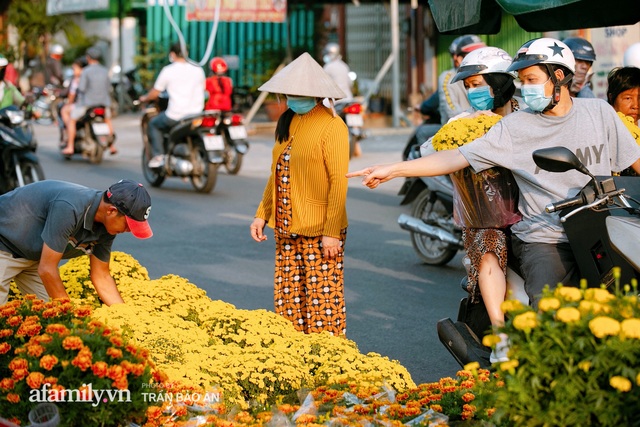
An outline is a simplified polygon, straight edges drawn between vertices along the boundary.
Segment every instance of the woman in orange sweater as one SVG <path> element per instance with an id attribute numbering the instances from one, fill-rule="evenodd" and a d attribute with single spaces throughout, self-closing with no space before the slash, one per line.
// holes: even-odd
<path id="1" fill-rule="evenodd" d="M 250 229 L 252 238 L 258 242 L 265 241 L 264 228 L 267 224 L 273 228 L 276 243 L 274 297 L 275 311 L 293 322 L 296 329 L 307 333 L 328 331 L 334 335 L 344 335 L 346 323 L 343 271 L 344 247 L 347 228 L 346 200 L 349 154 L 348 131 L 346 125 L 333 109 L 322 105 L 322 98 L 338 99 L 345 96 L 332 79 L 308 53 L 304 53 L 263 85 L 258 90 L 286 95 L 288 108 L 277 122 L 270 177 Z"/>

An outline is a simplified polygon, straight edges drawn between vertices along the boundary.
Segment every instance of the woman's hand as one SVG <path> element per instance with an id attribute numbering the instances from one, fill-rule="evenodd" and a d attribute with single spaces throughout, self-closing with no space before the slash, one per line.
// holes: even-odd
<path id="1" fill-rule="evenodd" d="M 256 242 L 259 242 L 267 240 L 267 236 L 262 233 L 266 224 L 265 220 L 261 218 L 255 218 L 250 226 L 250 230 L 251 236 Z"/>
<path id="2" fill-rule="evenodd" d="M 342 249 L 340 245 L 340 240 L 336 238 L 328 236 L 322 236 L 322 246 L 323 258 L 331 259 L 335 258 L 342 253 Z"/>
<path id="3" fill-rule="evenodd" d="M 362 184 L 372 189 L 376 188 L 380 184 L 388 181 L 393 178 L 392 173 L 395 164 L 389 164 L 387 165 L 376 165 L 357 171 L 350 172 L 346 174 L 346 178 L 350 178 L 359 176 L 363 176 Z"/>

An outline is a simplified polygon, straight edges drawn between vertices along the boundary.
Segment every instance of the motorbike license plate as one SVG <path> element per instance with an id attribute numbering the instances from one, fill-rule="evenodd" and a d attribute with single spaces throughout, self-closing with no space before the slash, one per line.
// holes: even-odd
<path id="1" fill-rule="evenodd" d="M 92 127 L 94 134 L 98 136 L 103 135 L 109 135 L 109 128 L 107 124 L 105 123 L 92 123 Z"/>
<path id="2" fill-rule="evenodd" d="M 247 138 L 247 132 L 245 127 L 243 126 L 231 126 L 227 129 L 229 130 L 229 135 L 232 140 L 245 139 Z"/>
<path id="3" fill-rule="evenodd" d="M 361 115 L 357 114 L 346 114 L 346 124 L 350 127 L 363 127 L 363 119 Z"/>
<path id="4" fill-rule="evenodd" d="M 218 135 L 204 135 L 203 138 L 206 151 L 219 150 L 223 150 L 225 145 L 222 136 Z"/>

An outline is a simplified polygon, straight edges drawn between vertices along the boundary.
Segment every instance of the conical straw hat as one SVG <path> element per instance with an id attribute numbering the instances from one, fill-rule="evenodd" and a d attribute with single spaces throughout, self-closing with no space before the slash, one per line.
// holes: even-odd
<path id="1" fill-rule="evenodd" d="M 272 77 L 257 90 L 286 95 L 341 99 L 347 96 L 336 84 L 333 80 L 313 58 L 309 53 L 305 52 L 297 58 Z"/>

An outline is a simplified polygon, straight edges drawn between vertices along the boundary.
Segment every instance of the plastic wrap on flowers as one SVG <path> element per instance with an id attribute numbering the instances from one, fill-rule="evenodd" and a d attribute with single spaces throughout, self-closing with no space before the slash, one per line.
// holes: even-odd
<path id="1" fill-rule="evenodd" d="M 504 168 L 496 167 L 475 174 L 471 169 L 467 167 L 450 175 L 455 189 L 454 194 L 454 221 L 458 226 L 473 228 L 502 228 L 515 223 L 522 218 L 518 210 L 518 187 L 510 171 Z"/>

